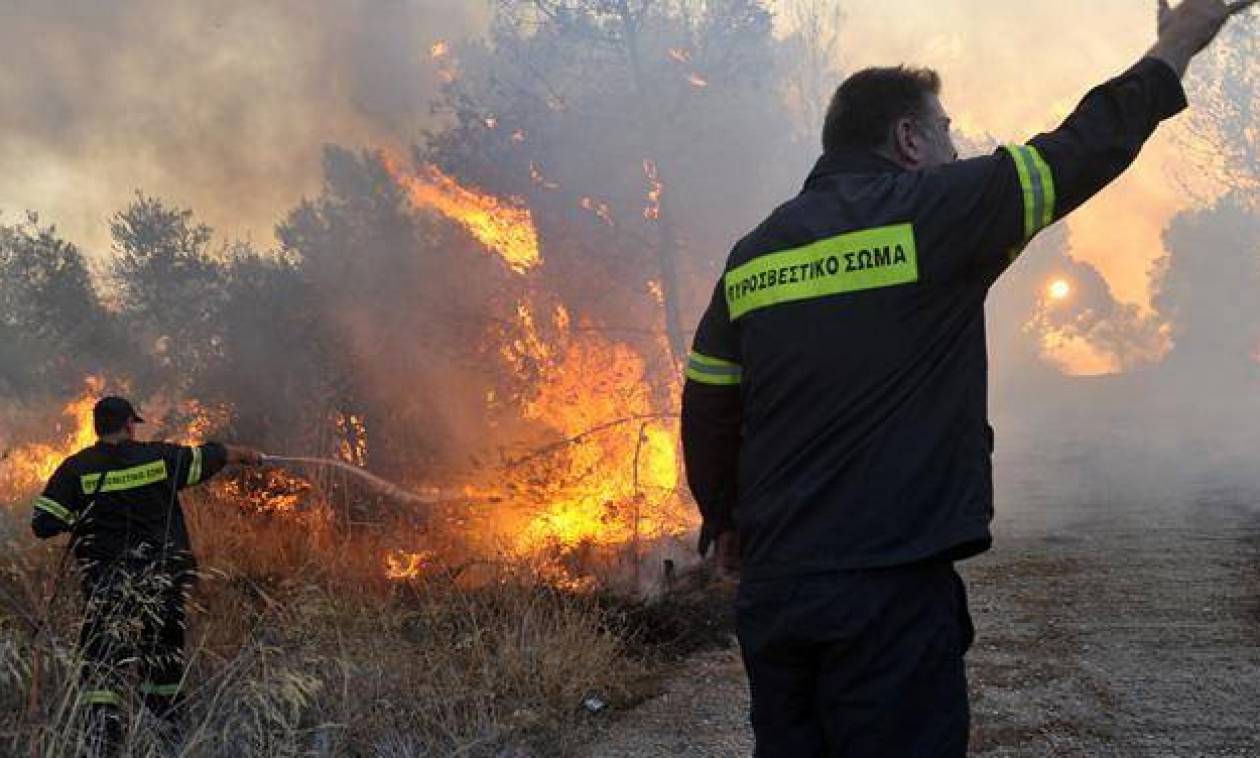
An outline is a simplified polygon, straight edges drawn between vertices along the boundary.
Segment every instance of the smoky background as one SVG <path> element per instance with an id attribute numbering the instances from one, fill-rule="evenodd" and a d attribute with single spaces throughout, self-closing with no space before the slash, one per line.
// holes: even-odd
<path id="1" fill-rule="evenodd" d="M 88 375 L 142 398 L 192 398 L 227 411 L 214 433 L 279 451 L 328 455 L 360 432 L 371 439 L 366 467 L 413 486 L 462 483 L 565 439 L 529 411 L 559 352 L 511 348 L 536 337 L 548 345 L 589 333 L 633 356 L 615 366 L 649 394 L 625 403 L 637 413 L 677 413 L 678 366 L 731 243 L 796 191 L 817 154 L 817 130 L 829 91 L 852 67 L 849 6 L 818 0 L 714 0 L 270 3 L 21 2 L 0 9 L 0 207 L 0 450 L 48 437 Z M 1231 507 L 1254 507 L 1260 343 L 1254 41 L 1239 24 L 1195 68 L 1187 85 L 1194 108 L 1174 126 L 1185 160 L 1167 178 L 1193 200 L 1163 227 L 1164 252 L 1149 273 L 1151 308 L 1124 302 L 1082 248 L 1109 242 L 1075 238 L 1061 225 L 1042 235 L 995 288 L 989 310 L 999 515 L 1058 524 L 1118 499 L 1171 498 L 1194 503 L 1204 491 L 1228 491 Z M 410 201 L 390 161 L 409 171 L 434 165 L 463 185 L 530 209 L 545 262 L 525 277 L 513 271 L 450 218 Z M 967 155 L 1028 134 L 992 135 L 974 127 L 962 136 Z M 1067 298 L 1049 295 L 1056 279 L 1070 283 Z M 944 100 L 969 86 L 947 78 Z M 608 363 L 594 359 L 579 368 L 591 375 Z M 520 319 L 523 301 L 534 310 L 531 325 Z"/>

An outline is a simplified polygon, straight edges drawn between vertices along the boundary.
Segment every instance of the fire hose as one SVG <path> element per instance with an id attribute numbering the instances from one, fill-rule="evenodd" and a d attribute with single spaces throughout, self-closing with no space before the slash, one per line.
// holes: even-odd
<path id="1" fill-rule="evenodd" d="M 468 496 L 463 493 L 439 491 L 429 494 L 420 494 L 399 486 L 348 462 L 330 458 L 323 458 L 264 454 L 261 461 L 263 465 L 302 465 L 314 467 L 331 468 L 353 476 L 373 490 L 387 497 L 414 505 L 436 505 L 469 500 Z M 483 499 L 494 501 L 502 498 L 497 496 L 491 496 Z"/>

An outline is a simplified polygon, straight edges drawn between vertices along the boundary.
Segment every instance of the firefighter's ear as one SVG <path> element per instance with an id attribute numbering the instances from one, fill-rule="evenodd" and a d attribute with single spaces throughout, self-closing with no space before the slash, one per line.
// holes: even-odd
<path id="1" fill-rule="evenodd" d="M 892 142 L 893 159 L 905 169 L 913 170 L 919 168 L 924 160 L 924 150 L 923 139 L 915 127 L 915 122 L 909 118 L 900 118 L 895 121 L 893 129 Z"/>

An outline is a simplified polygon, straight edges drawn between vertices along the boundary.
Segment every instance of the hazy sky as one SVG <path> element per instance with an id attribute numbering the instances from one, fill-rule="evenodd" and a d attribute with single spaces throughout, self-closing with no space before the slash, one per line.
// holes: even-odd
<path id="1" fill-rule="evenodd" d="M 272 226 L 297 200 L 318 190 L 320 147 L 328 142 L 359 146 L 412 140 L 426 122 L 436 74 L 425 58 L 430 43 L 483 29 L 487 5 L 481 0 L 218 0 L 212 3 L 163 0 L 6 0 L 0 7 L 0 208 L 10 220 L 24 208 L 38 209 L 72 239 L 95 251 L 107 247 L 107 217 L 125 204 L 136 187 L 192 209 L 223 234 L 270 244 Z M 903 61 L 935 66 L 946 78 L 945 103 L 967 134 L 1019 141 L 1058 122 L 1090 86 L 1132 64 L 1153 40 L 1155 0 L 845 0 L 844 68 Z M 1188 202 L 1169 176 L 1177 157 L 1171 130 L 1160 135 L 1132 173 L 1070 221 L 1072 253 L 1098 266 L 1120 299 L 1147 305 L 1147 267 L 1161 252 L 1160 233 L 1168 219 Z"/>

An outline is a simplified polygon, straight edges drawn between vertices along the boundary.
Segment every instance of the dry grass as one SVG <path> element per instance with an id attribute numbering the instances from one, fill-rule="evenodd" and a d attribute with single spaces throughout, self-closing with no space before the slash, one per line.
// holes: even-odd
<path id="1" fill-rule="evenodd" d="M 421 579 L 394 583 L 383 576 L 383 554 L 399 537 L 386 528 L 346 534 L 322 510 L 272 515 L 244 512 L 225 499 L 206 496 L 186 502 L 203 572 L 190 613 L 187 712 L 182 738 L 164 745 L 154 720 L 135 701 L 123 704 L 128 722 L 125 755 L 249 756 L 324 755 L 564 755 L 583 740 L 583 697 L 594 693 L 616 702 L 644 668 L 627 656 L 626 641 L 608 627 L 604 610 L 594 597 L 563 592 L 543 583 L 526 567 L 482 567 L 477 586 L 469 587 L 458 571 L 434 568 Z M 0 590 L 0 752 L 15 755 L 72 756 L 83 751 L 84 722 L 75 656 L 79 603 L 77 579 L 61 571 L 61 545 L 40 544 L 25 535 L 24 512 L 0 513 Z"/>

